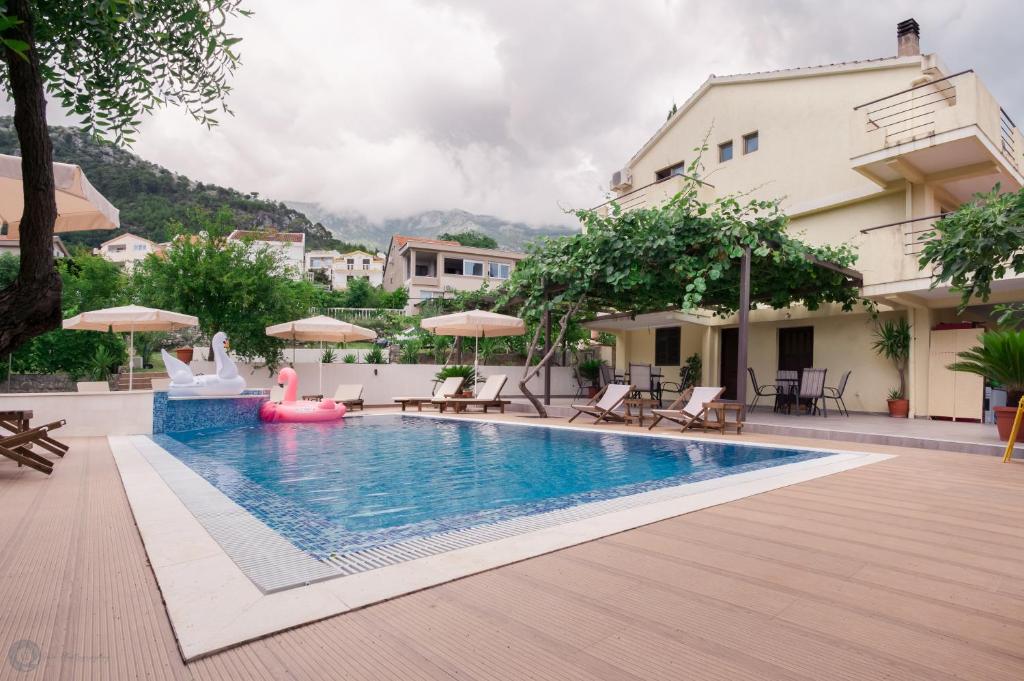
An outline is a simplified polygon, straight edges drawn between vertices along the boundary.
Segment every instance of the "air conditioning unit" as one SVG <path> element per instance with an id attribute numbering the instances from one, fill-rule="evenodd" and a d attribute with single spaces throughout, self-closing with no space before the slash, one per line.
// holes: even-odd
<path id="1" fill-rule="evenodd" d="M 632 184 L 632 176 L 629 168 L 626 168 L 613 173 L 610 185 L 610 190 L 617 191 L 631 188 Z"/>

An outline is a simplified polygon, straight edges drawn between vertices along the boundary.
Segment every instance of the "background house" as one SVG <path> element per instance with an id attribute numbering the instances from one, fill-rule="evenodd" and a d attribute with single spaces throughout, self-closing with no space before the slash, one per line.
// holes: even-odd
<path id="1" fill-rule="evenodd" d="M 293 278 L 302 279 L 304 275 L 305 263 L 305 234 L 301 232 L 281 232 L 269 230 L 235 230 L 228 236 L 228 240 L 248 241 L 258 248 L 266 248 L 276 252 L 279 256 L 282 264 Z"/>
<path id="2" fill-rule="evenodd" d="M 18 237 L 11 238 L 7 235 L 0 235 L 0 254 L 8 253 L 14 255 L 20 255 L 20 247 Z M 70 257 L 70 252 L 66 246 L 58 235 L 54 235 L 52 239 L 53 241 L 53 254 L 55 258 Z"/>
<path id="3" fill-rule="evenodd" d="M 344 290 L 353 279 L 365 279 L 371 286 L 379 286 L 383 283 L 384 263 L 383 254 L 374 254 L 359 250 L 341 253 L 335 250 L 311 250 L 305 254 L 306 279 L 332 290 Z"/>
<path id="4" fill-rule="evenodd" d="M 147 239 L 131 233 L 125 233 L 104 242 L 94 249 L 94 253 L 112 262 L 119 264 L 127 269 L 131 269 L 136 263 L 142 260 L 151 253 L 157 252 L 159 248 L 157 244 Z"/>
<path id="5" fill-rule="evenodd" d="M 852 244 L 858 249 L 864 296 L 877 302 L 883 317 L 905 316 L 914 328 L 908 383 L 912 414 L 980 419 L 983 399 L 981 383 L 953 379 L 945 368 L 952 356 L 943 334 L 950 324 L 987 323 L 991 308 L 976 307 L 957 317 L 958 296 L 947 289 L 930 289 L 932 273 L 919 267 L 920 238 L 942 213 L 956 209 L 976 192 L 990 190 L 998 181 L 1005 191 L 1017 191 L 1024 183 L 1024 142 L 1019 129 L 973 71 L 951 71 L 934 54 L 920 54 L 918 25 L 911 19 L 897 27 L 897 56 L 821 66 L 709 78 L 612 178 L 611 189 L 624 209 L 656 205 L 678 192 L 684 181 L 681 175 L 707 137 L 703 175 L 715 186 L 702 189 L 704 199 L 740 192 L 759 198 L 781 197 L 793 231 L 812 244 Z M 844 370 L 854 370 L 846 400 L 853 410 L 885 411 L 886 392 L 897 383 L 893 366 L 870 349 L 876 322 L 867 314 L 828 308 L 813 312 L 798 306 L 778 311 L 757 308 L 751 314 L 749 365 L 769 384 L 779 369 L 827 368 L 829 385 L 836 385 Z M 736 320 L 697 313 L 665 312 L 635 317 L 611 315 L 588 325 L 617 335 L 617 364 L 624 369 L 630 361 L 658 363 L 672 377 L 686 356 L 698 351 L 703 357 L 704 384 L 726 385 L 728 397 L 747 376 L 736 376 Z M 997 285 L 992 302 L 1024 301 L 1024 279 L 1010 278 Z M 956 413 L 934 401 L 946 389 L 959 391 Z"/>
<path id="6" fill-rule="evenodd" d="M 391 240 L 385 262 L 383 277 L 384 288 L 390 292 L 404 287 L 409 293 L 408 310 L 411 314 L 423 300 L 444 296 L 446 291 L 469 291 L 478 290 L 486 284 L 497 285 L 509 277 L 516 263 L 526 257 L 524 253 L 494 249 L 486 249 L 463 246 L 453 241 L 444 241 L 395 235 Z"/>

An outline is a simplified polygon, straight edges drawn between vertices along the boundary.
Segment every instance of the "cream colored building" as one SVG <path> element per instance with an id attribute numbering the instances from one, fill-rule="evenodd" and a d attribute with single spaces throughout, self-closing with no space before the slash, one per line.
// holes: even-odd
<path id="1" fill-rule="evenodd" d="M 967 320 L 990 322 L 990 308 L 970 308 L 962 318 L 956 318 L 957 296 L 946 289 L 930 289 L 930 273 L 917 265 L 918 237 L 941 213 L 955 209 L 977 192 L 990 190 L 998 181 L 1007 192 L 1024 185 L 1024 143 L 1020 131 L 974 71 L 951 71 L 933 54 L 920 54 L 916 21 L 899 24 L 898 56 L 822 66 L 709 78 L 612 178 L 611 190 L 624 209 L 657 204 L 676 193 L 684 181 L 676 175 L 691 161 L 706 135 L 709 148 L 703 157 L 704 199 L 743 191 L 760 198 L 781 197 L 793 231 L 812 244 L 852 244 L 860 254 L 855 268 L 863 274 L 863 295 L 878 302 L 883 317 L 906 316 L 914 329 L 908 393 L 915 415 L 947 415 L 940 389 L 930 392 L 928 383 L 946 385 L 950 378 L 944 368 L 951 357 L 936 325 Z M 894 368 L 870 349 L 875 323 L 867 314 L 795 307 L 781 311 L 758 309 L 751 312 L 749 363 L 763 383 L 773 383 L 778 369 L 797 365 L 827 368 L 827 385 L 835 386 L 845 370 L 853 370 L 845 399 L 851 410 L 885 412 L 887 391 L 898 383 Z M 695 351 L 702 354 L 705 384 L 736 386 L 735 365 L 735 319 L 721 319 L 700 313 L 664 312 L 636 317 L 608 316 L 589 325 L 617 335 L 616 364 L 623 369 L 630 361 L 661 364 L 665 374 L 675 379 L 680 362 Z M 961 383 L 959 419 L 981 415 L 981 385 Z M 996 284 L 993 302 L 1024 300 L 1024 280 L 1012 279 Z"/>
<path id="2" fill-rule="evenodd" d="M 104 242 L 94 249 L 94 253 L 129 270 L 138 262 L 144 259 L 150 254 L 159 251 L 159 246 L 152 241 L 131 233 L 125 233 Z"/>
<path id="3" fill-rule="evenodd" d="M 486 284 L 497 286 L 509 277 L 517 262 L 525 257 L 525 253 L 463 246 L 456 242 L 395 235 L 391 240 L 385 262 L 384 277 L 384 288 L 390 292 L 404 287 L 409 293 L 408 312 L 415 312 L 417 306 L 424 300 L 441 297 L 450 292 L 478 290 Z"/>
<path id="4" fill-rule="evenodd" d="M 317 282 L 314 272 L 322 273 L 320 280 L 324 277 L 329 278 L 331 290 L 344 290 L 353 279 L 366 279 L 371 286 L 379 286 L 383 283 L 384 269 L 384 258 L 382 254 L 374 254 L 359 250 L 343 253 L 333 250 L 314 250 L 306 252 L 306 280 Z"/>
<path id="5" fill-rule="evenodd" d="M 266 249 L 276 254 L 285 272 L 294 279 L 302 279 L 304 275 L 305 257 L 305 234 L 301 232 L 280 232 L 270 229 L 265 230 L 234 230 L 228 235 L 228 240 L 242 241 L 251 243 L 258 248 Z"/>

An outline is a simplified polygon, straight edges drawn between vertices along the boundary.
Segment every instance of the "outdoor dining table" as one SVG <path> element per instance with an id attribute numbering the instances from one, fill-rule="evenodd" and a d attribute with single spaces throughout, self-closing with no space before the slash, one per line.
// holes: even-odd
<path id="1" fill-rule="evenodd" d="M 799 408 L 799 371 L 787 371 L 785 375 L 781 371 L 776 380 L 776 384 L 778 391 L 775 402 L 774 411 L 791 414 L 794 404 Z"/>

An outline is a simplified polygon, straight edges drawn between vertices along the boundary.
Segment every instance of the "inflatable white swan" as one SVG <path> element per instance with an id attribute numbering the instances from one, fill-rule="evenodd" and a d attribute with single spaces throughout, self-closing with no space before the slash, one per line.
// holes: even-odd
<path id="1" fill-rule="evenodd" d="M 168 390 L 168 396 L 224 396 L 241 394 L 246 386 L 245 379 L 239 375 L 236 366 L 226 352 L 226 333 L 219 332 L 214 335 L 211 346 L 215 357 L 216 374 L 194 376 L 190 367 L 162 349 L 161 353 L 171 381 Z"/>

